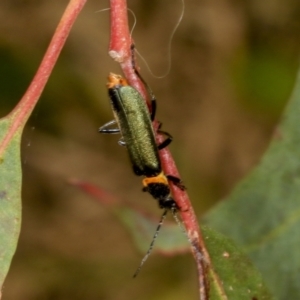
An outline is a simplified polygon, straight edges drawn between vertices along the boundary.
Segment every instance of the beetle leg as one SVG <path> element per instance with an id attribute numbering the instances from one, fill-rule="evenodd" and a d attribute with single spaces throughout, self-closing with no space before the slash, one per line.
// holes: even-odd
<path id="1" fill-rule="evenodd" d="M 106 128 L 109 127 L 112 125 L 115 125 L 116 124 L 116 120 L 111 120 L 113 121 L 110 121 L 99 128 L 99 132 L 101 133 L 108 134 L 116 134 L 120 133 L 120 129 L 118 128 Z"/>
<path id="2" fill-rule="evenodd" d="M 168 179 L 169 180 L 175 185 L 182 190 L 186 190 L 186 188 L 183 184 L 183 183 L 180 178 L 176 177 L 172 175 L 166 175 L 166 176 Z"/>

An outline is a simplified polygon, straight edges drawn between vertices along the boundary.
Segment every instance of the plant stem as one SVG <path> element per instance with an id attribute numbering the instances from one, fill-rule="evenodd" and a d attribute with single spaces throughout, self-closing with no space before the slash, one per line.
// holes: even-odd
<path id="1" fill-rule="evenodd" d="M 132 67 L 131 46 L 133 42 L 129 31 L 127 13 L 127 7 L 126 0 L 110 0 L 111 13 L 111 35 L 109 53 L 113 59 L 119 63 L 128 82 L 141 93 L 146 102 L 149 102 L 147 91 L 144 85 L 136 75 Z M 198 272 L 199 294 L 199 298 L 202 300 L 209 300 L 209 290 L 208 267 L 210 264 L 210 260 L 209 255 L 205 247 L 201 232 L 197 220 L 196 216 L 186 191 L 183 191 L 171 183 L 171 190 L 175 201 L 180 208 L 179 212 L 183 223 L 192 246 L 192 251 L 197 267 Z M 165 174 L 170 174 L 179 178 L 179 174 L 174 161 L 169 150 L 165 148 L 159 151 L 160 157 Z M 163 140 L 162 135 L 157 135 L 157 140 L 160 144 Z M 158 122 L 154 121 L 153 125 L 157 129 Z"/>

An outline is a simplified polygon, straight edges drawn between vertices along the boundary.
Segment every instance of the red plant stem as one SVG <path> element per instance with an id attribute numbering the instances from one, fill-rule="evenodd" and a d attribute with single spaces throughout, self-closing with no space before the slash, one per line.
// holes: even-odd
<path id="1" fill-rule="evenodd" d="M 7 117 L 10 118 L 11 123 L 8 132 L 0 143 L 0 156 L 16 133 L 19 128 L 23 129 L 25 124 L 33 110 L 47 82 L 57 60 L 72 27 L 78 15 L 86 2 L 86 0 L 71 0 L 68 5 L 59 23 L 52 39 L 40 65 L 30 85 L 22 98 L 16 106 Z"/>
<path id="2" fill-rule="evenodd" d="M 130 47 L 132 43 L 132 39 L 129 33 L 128 24 L 126 0 L 110 0 L 111 10 L 111 35 L 109 52 L 113 59 L 119 62 L 126 78 L 129 81 L 130 85 L 137 89 L 142 95 L 147 103 L 149 101 L 145 86 L 136 75 L 132 67 L 131 52 Z M 198 272 L 199 292 L 199 296 L 201 300 L 205 300 L 209 299 L 209 293 L 208 266 L 210 263 L 210 259 L 203 240 L 196 216 L 188 196 L 186 192 L 171 184 L 172 194 L 180 210 L 179 212 L 187 233 L 192 245 L 192 252 L 196 262 Z M 168 149 L 164 149 L 159 151 L 163 169 L 166 175 L 167 173 L 180 178 L 179 174 L 173 159 Z M 158 142 L 162 142 L 163 137 L 158 134 L 157 139 Z M 157 129 L 158 122 L 154 121 L 153 125 Z"/>

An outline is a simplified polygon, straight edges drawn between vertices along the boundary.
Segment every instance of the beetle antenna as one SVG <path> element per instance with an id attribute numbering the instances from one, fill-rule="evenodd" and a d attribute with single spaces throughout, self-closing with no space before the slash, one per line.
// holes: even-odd
<path id="1" fill-rule="evenodd" d="M 200 252 L 199 248 L 191 239 L 184 228 L 182 223 L 179 219 L 177 214 L 176 213 L 176 209 L 171 209 L 173 217 L 183 233 L 187 238 L 192 248 L 194 248 L 194 250 L 197 256 L 198 261 L 205 260 L 205 258 L 201 252 Z"/>
<path id="2" fill-rule="evenodd" d="M 181 230 L 184 234 L 185 235 L 186 235 L 190 243 L 191 243 L 191 241 L 187 234 L 186 230 L 185 229 L 182 224 L 182 223 L 179 219 L 177 214 L 176 213 L 177 210 L 174 208 L 175 209 L 171 209 L 172 214 L 178 226 L 179 226 Z"/>
<path id="3" fill-rule="evenodd" d="M 172 51 L 172 42 L 175 34 L 183 18 L 185 11 L 185 0 L 181 0 L 182 8 L 179 18 L 175 26 L 172 31 L 168 41 L 167 50 L 167 69 L 164 74 L 160 75 L 155 75 L 152 71 L 149 65 L 144 57 L 136 50 L 137 53 L 143 62 L 150 73 L 154 78 L 160 79 L 164 78 L 168 75 L 169 75 L 172 65 L 171 53 Z"/>
<path id="4" fill-rule="evenodd" d="M 146 254 L 142 260 L 139 266 L 133 276 L 134 279 L 139 273 L 144 263 L 145 263 L 149 256 L 152 250 L 156 239 L 162 226 L 167 214 L 168 210 L 166 208 L 165 211 L 163 213 L 161 218 L 154 235 L 152 241 Z"/>

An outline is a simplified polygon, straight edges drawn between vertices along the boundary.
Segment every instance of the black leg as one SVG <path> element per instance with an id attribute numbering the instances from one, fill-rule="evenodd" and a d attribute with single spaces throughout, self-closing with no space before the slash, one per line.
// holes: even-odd
<path id="1" fill-rule="evenodd" d="M 168 137 L 159 145 L 158 146 L 158 150 L 160 150 L 166 147 L 172 142 L 173 138 L 170 134 L 164 131 L 162 131 L 160 130 L 161 124 L 160 122 L 160 124 L 157 132 L 160 134 L 162 134 Z"/>
<path id="2" fill-rule="evenodd" d="M 120 129 L 118 128 L 106 128 L 112 125 L 116 124 L 116 120 L 113 120 L 109 122 L 100 127 L 99 130 L 100 133 L 109 134 L 116 134 L 120 133 Z"/>
<path id="3" fill-rule="evenodd" d="M 186 190 L 186 188 L 183 184 L 180 178 L 176 177 L 172 175 L 166 175 L 166 176 L 168 179 L 169 180 L 175 185 L 182 190 Z"/>
<path id="4" fill-rule="evenodd" d="M 154 95 L 152 93 L 151 98 L 151 116 L 150 114 L 151 121 L 154 121 L 156 113 L 156 106 L 157 108 L 156 103 L 156 99 Z"/>
<path id="5" fill-rule="evenodd" d="M 160 150 L 166 147 L 172 142 L 173 138 L 169 133 L 161 130 L 160 129 L 162 125 L 162 123 L 159 123 L 157 132 L 160 134 L 162 134 L 168 137 L 159 145 L 158 146 L 158 150 Z"/>

